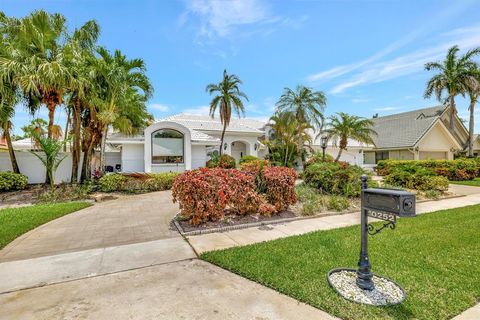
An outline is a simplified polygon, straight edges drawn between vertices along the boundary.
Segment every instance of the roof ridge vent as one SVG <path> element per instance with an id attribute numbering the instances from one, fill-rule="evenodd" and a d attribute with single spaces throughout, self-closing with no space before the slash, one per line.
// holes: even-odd
<path id="1" fill-rule="evenodd" d="M 426 116 L 423 112 L 419 114 L 416 119 L 417 120 L 426 118 Z"/>

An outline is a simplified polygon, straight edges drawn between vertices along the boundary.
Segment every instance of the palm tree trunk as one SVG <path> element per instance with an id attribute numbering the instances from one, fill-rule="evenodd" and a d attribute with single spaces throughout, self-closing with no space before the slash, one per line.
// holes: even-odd
<path id="1" fill-rule="evenodd" d="M 286 145 L 286 149 L 285 156 L 284 165 L 287 166 L 288 154 L 288 144 Z"/>
<path id="2" fill-rule="evenodd" d="M 303 144 L 302 137 L 299 137 L 298 140 L 299 159 L 299 167 L 303 169 L 303 157 L 302 159 L 303 153 Z"/>
<path id="3" fill-rule="evenodd" d="M 470 113 L 469 126 L 469 136 L 468 155 L 469 157 L 473 157 L 474 155 L 473 150 L 473 146 L 474 126 L 474 113 L 475 101 L 471 96 L 470 100 L 470 104 L 469 109 Z"/>
<path id="4" fill-rule="evenodd" d="M 72 124 L 74 132 L 73 144 L 72 153 L 72 165 L 71 182 L 75 184 L 78 180 L 78 169 L 80 160 L 81 148 L 81 137 L 80 108 L 79 103 L 76 101 L 74 104 L 73 115 L 73 119 Z"/>
<path id="5" fill-rule="evenodd" d="M 456 112 L 456 108 L 455 104 L 454 95 L 450 95 L 449 101 L 450 107 L 450 115 L 449 119 L 450 125 L 450 131 L 454 132 L 454 116 Z"/>
<path id="6" fill-rule="evenodd" d="M 100 171 L 102 175 L 105 173 L 105 154 L 106 140 L 108 132 L 108 129 L 109 125 L 106 125 L 101 138 L 101 142 L 100 159 Z"/>
<path id="7" fill-rule="evenodd" d="M 89 141 L 87 149 L 84 152 L 84 156 L 82 166 L 81 179 L 81 183 L 85 183 L 83 182 L 88 181 L 91 179 L 91 166 L 92 152 L 95 139 L 95 137 L 91 137 L 91 140 Z"/>
<path id="8" fill-rule="evenodd" d="M 49 121 L 48 128 L 48 132 L 47 134 L 48 138 L 52 138 L 53 132 L 54 121 L 55 107 L 56 107 L 55 103 L 51 103 L 51 102 L 47 104 Z"/>
<path id="9" fill-rule="evenodd" d="M 10 132 L 10 122 L 7 122 L 6 126 L 3 128 L 4 132 L 4 136 L 6 140 L 12 167 L 12 171 L 16 173 L 20 173 L 19 167 L 16 158 L 12 143 Z"/>
<path id="10" fill-rule="evenodd" d="M 338 162 L 340 158 L 343 151 L 343 148 L 340 148 L 339 150 L 339 154 L 338 152 L 336 159 L 335 160 L 335 162 Z"/>
<path id="11" fill-rule="evenodd" d="M 224 137 L 227 125 L 226 126 L 226 122 L 224 122 L 221 138 L 221 141 L 219 153 L 220 157 L 223 153 L 223 145 Z"/>
<path id="12" fill-rule="evenodd" d="M 69 126 L 71 119 L 71 113 L 69 109 L 67 109 L 67 118 L 65 126 L 64 135 L 64 140 L 66 141 L 68 138 L 68 134 Z M 67 150 L 67 143 L 64 143 L 64 152 L 68 151 Z"/>

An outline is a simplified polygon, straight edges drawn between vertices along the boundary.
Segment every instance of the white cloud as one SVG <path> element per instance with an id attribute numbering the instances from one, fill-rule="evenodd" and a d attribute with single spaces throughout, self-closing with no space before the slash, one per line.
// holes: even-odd
<path id="1" fill-rule="evenodd" d="M 147 107 L 150 109 L 162 112 L 166 112 L 170 110 L 170 107 L 166 105 L 162 104 L 156 103 L 155 104 L 151 104 Z"/>
<path id="2" fill-rule="evenodd" d="M 267 35 L 272 32 L 271 26 L 276 25 L 294 28 L 299 28 L 309 17 L 305 15 L 298 17 L 285 17 L 274 15 L 270 7 L 265 0 L 232 0 L 228 1 L 220 0 L 187 0 L 186 5 L 186 11 L 180 15 L 178 22 L 180 26 L 184 26 L 192 20 L 199 23 L 197 36 L 201 38 L 212 39 L 216 37 L 223 38 L 227 38 L 233 34 L 238 35 L 239 28 L 254 25 L 257 27 L 256 31 Z M 258 28 L 262 26 L 265 28 Z"/>
<path id="3" fill-rule="evenodd" d="M 340 78 L 349 77 L 336 85 L 331 91 L 332 94 L 340 93 L 350 88 L 368 83 L 384 81 L 396 77 L 423 70 L 423 63 L 434 59 L 445 53 L 445 48 L 457 44 L 461 47 L 470 47 L 478 45 L 478 34 L 479 30 L 478 26 L 473 26 L 457 29 L 441 35 L 442 39 L 438 39 L 437 43 L 444 43 L 443 44 L 417 51 L 412 52 L 408 54 L 382 62 L 382 59 L 392 55 L 397 50 L 430 33 L 439 25 L 443 25 L 447 21 L 452 20 L 458 17 L 472 5 L 475 1 L 465 1 L 461 3 L 452 3 L 444 10 L 440 12 L 434 17 L 430 17 L 424 25 L 415 27 L 413 31 L 374 54 L 367 58 L 356 62 L 338 66 L 316 73 L 307 76 L 306 80 L 315 84 L 329 80 Z M 459 44 L 463 39 L 466 43 L 465 45 Z"/>
<path id="4" fill-rule="evenodd" d="M 480 25 L 474 28 L 464 29 L 470 32 L 463 32 L 461 37 L 454 37 L 434 46 L 423 48 L 390 60 L 369 64 L 343 81 L 334 86 L 330 91 L 333 94 L 340 93 L 350 88 L 365 84 L 381 82 L 391 79 L 424 71 L 424 64 L 428 62 L 442 59 L 446 53 L 448 49 L 454 45 L 458 45 L 463 50 L 468 50 L 472 48 L 480 46 Z"/>
<path id="5" fill-rule="evenodd" d="M 370 99 L 360 98 L 355 98 L 351 100 L 353 104 L 354 103 L 359 103 L 368 102 L 369 100 Z"/>

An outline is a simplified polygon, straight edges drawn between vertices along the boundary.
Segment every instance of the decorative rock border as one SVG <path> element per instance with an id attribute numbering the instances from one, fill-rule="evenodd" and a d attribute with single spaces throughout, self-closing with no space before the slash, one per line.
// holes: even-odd
<path id="1" fill-rule="evenodd" d="M 345 299 L 353 302 L 363 304 L 375 306 L 390 306 L 402 303 L 406 297 L 405 291 L 395 282 L 384 277 L 373 275 L 372 281 L 374 282 L 375 287 L 372 291 L 360 289 L 356 283 L 357 274 L 355 269 L 343 268 L 330 270 L 327 275 L 327 279 L 330 286 L 341 296 Z"/>

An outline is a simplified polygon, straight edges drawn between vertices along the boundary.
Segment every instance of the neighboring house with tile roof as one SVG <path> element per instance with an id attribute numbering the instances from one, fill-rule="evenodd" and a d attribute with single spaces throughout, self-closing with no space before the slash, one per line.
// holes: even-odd
<path id="1" fill-rule="evenodd" d="M 450 132 L 449 116 L 450 108 L 443 106 L 435 106 L 387 116 L 373 118 L 374 128 L 378 135 L 374 137 L 375 146 L 364 150 L 364 164 L 374 164 L 380 160 L 385 159 L 413 160 L 432 159 L 453 159 L 455 154 L 465 149 L 468 141 L 468 132 L 461 120 L 457 115 L 454 118 L 454 130 Z"/>
<path id="2" fill-rule="evenodd" d="M 265 135 L 265 123 L 252 119 L 232 117 L 231 121 L 225 132 L 224 144 L 220 147 L 220 139 L 223 127 L 218 117 L 213 119 L 209 116 L 205 116 L 180 113 L 157 121 L 145 129 L 143 135 L 129 136 L 116 133 L 110 134 L 107 139 L 108 144 L 118 150 L 107 153 L 107 166 L 120 168 L 119 170 L 126 172 L 177 172 L 203 167 L 209 159 L 209 154 L 222 147 L 224 154 L 232 155 L 238 162 L 242 156 L 249 155 L 264 157 L 267 151 L 260 141 Z"/>

